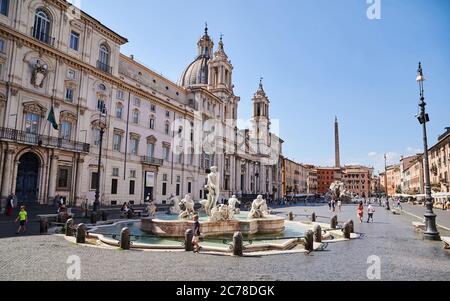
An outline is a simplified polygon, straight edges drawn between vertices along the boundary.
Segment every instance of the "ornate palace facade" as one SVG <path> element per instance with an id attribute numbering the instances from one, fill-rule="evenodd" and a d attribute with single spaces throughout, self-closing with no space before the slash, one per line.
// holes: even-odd
<path id="1" fill-rule="evenodd" d="M 205 198 L 204 185 L 207 172 L 211 166 L 217 165 L 221 174 L 222 198 L 226 199 L 233 194 L 242 195 L 264 194 L 277 198 L 281 188 L 281 164 L 282 140 L 270 131 L 269 100 L 261 82 L 252 102 L 254 107 L 251 129 L 237 129 L 237 114 L 240 98 L 233 93 L 233 67 L 228 59 L 222 38 L 216 50 L 206 28 L 198 43 L 198 55 L 182 74 L 177 84 L 159 75 L 130 57 L 120 54 L 120 47 L 129 41 L 90 16 L 74 8 L 65 0 L 30 0 L 22 1 L 0 0 L 0 186 L 2 205 L 9 194 L 15 194 L 21 202 L 48 204 L 57 196 L 64 196 L 70 204 L 93 203 L 96 185 L 100 181 L 101 203 L 107 205 L 131 201 L 139 204 L 147 195 L 159 203 L 190 193 L 196 201 Z M 99 178 L 98 169 L 101 127 L 105 129 Z M 55 116 L 55 127 L 47 120 L 52 110 Z"/>

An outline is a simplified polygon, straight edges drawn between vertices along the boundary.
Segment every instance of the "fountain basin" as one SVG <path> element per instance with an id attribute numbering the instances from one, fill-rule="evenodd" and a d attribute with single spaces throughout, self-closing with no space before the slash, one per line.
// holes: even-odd
<path id="1" fill-rule="evenodd" d="M 202 234 L 207 237 L 232 235 L 236 232 L 240 232 L 244 235 L 269 234 L 275 234 L 282 233 L 285 228 L 285 219 L 277 216 L 270 216 L 260 219 L 252 219 L 242 218 L 246 215 L 244 212 L 241 216 L 234 220 L 226 221 L 200 221 Z M 194 228 L 194 222 L 187 220 L 169 220 L 146 218 L 141 219 L 141 231 L 161 237 L 184 237 L 187 230 Z"/>

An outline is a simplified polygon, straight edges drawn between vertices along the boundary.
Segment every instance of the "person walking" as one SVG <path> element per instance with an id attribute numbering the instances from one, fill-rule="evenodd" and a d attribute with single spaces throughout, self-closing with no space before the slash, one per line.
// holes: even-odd
<path id="1" fill-rule="evenodd" d="M 367 223 L 371 223 L 370 222 L 371 219 L 373 224 L 374 221 L 374 218 L 373 218 L 375 211 L 374 205 L 373 207 L 371 204 L 368 207 L 368 218 Z"/>
<path id="2" fill-rule="evenodd" d="M 8 216 L 12 216 L 15 205 L 14 207 L 14 196 L 12 195 L 10 195 L 7 200 L 6 207 L 6 215 Z"/>
<path id="3" fill-rule="evenodd" d="M 20 211 L 16 220 L 16 223 L 19 222 L 19 227 L 16 233 L 16 234 L 20 234 L 21 230 L 24 234 L 26 231 L 26 224 L 28 221 L 28 217 L 25 206 L 21 206 L 21 207 Z"/>
<path id="4" fill-rule="evenodd" d="M 199 246 L 201 233 L 200 228 L 199 216 L 198 215 L 194 215 L 193 219 L 194 221 L 194 227 L 192 243 L 194 247 L 194 253 L 199 253 L 200 249 L 200 244 Z"/>
<path id="5" fill-rule="evenodd" d="M 364 222 L 363 221 L 364 213 L 364 206 L 362 201 L 361 201 L 358 206 L 357 209 L 357 213 L 360 223 Z"/>
<path id="6" fill-rule="evenodd" d="M 339 212 L 342 212 L 342 202 L 340 199 L 337 204 Z"/>

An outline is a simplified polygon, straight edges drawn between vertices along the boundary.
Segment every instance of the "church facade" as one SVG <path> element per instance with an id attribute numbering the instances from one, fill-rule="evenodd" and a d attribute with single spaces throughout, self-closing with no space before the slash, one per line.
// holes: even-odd
<path id="1" fill-rule="evenodd" d="M 233 67 L 227 56 L 222 38 L 215 49 L 207 27 L 197 44 L 198 52 L 196 59 L 184 70 L 178 83 L 174 83 L 120 52 L 121 46 L 128 42 L 126 38 L 114 32 L 89 15 L 74 8 L 65 0 L 39 0 L 21 1 L 1 0 L 0 30 L 0 193 L 3 207 L 7 197 L 13 193 L 23 203 L 51 204 L 56 196 L 63 196 L 71 205 L 92 204 L 99 184 L 101 205 L 112 205 L 127 202 L 138 204 L 149 198 L 159 203 L 169 202 L 174 196 L 180 198 L 189 193 L 195 201 L 207 198 L 204 187 L 207 174 L 212 166 L 218 166 L 222 194 L 220 199 L 227 199 L 234 194 L 244 198 L 259 194 L 272 198 L 280 198 L 282 140 L 271 132 L 270 102 L 261 82 L 253 98 L 253 113 L 250 129 L 239 129 L 237 125 L 240 98 L 234 94 Z"/>

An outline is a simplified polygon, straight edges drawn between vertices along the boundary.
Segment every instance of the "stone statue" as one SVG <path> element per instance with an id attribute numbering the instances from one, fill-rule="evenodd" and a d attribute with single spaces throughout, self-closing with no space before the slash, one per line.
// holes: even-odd
<path id="1" fill-rule="evenodd" d="M 252 203 L 251 210 L 249 214 L 249 218 L 263 218 L 267 216 L 269 214 L 267 204 L 262 195 L 259 195 Z"/>
<path id="2" fill-rule="evenodd" d="M 214 207 L 211 211 L 210 221 L 215 222 L 232 220 L 234 217 L 234 209 L 227 205 L 221 204 L 221 205 Z"/>
<path id="3" fill-rule="evenodd" d="M 171 196 L 171 199 L 170 197 L 172 207 L 170 207 L 170 214 L 175 215 L 179 215 L 181 213 L 182 209 L 180 207 L 180 200 L 176 197 Z"/>
<path id="4" fill-rule="evenodd" d="M 38 60 L 34 66 L 33 69 L 31 82 L 34 87 L 38 88 L 42 88 L 44 83 L 44 81 L 47 76 L 48 72 L 48 68 L 47 66 L 43 64 Z"/>
<path id="5" fill-rule="evenodd" d="M 208 176 L 208 179 L 207 184 L 204 188 L 208 190 L 208 199 L 201 202 L 205 209 L 206 214 L 211 217 L 211 213 L 212 209 L 216 207 L 220 193 L 220 180 L 219 176 L 217 172 L 218 171 L 217 167 L 213 166 L 212 168 L 211 166 L 211 172 Z"/>
<path id="6" fill-rule="evenodd" d="M 152 202 L 151 201 L 148 205 L 147 209 L 148 211 L 149 217 L 155 217 L 156 215 L 157 209 L 156 205 Z"/>
<path id="7" fill-rule="evenodd" d="M 336 181 L 332 183 L 330 187 L 330 192 L 333 200 L 337 201 L 340 200 L 342 201 L 347 199 L 348 197 L 349 199 L 349 195 L 345 189 L 345 185 L 343 182 L 339 181 Z"/>
<path id="8" fill-rule="evenodd" d="M 190 194 L 187 194 L 184 199 L 183 198 L 179 204 L 179 206 L 181 211 L 179 215 L 180 218 L 183 219 L 189 218 L 191 216 L 195 213 L 194 208 L 195 203 L 194 202 Z"/>
<path id="9" fill-rule="evenodd" d="M 238 204 L 240 205 L 241 203 L 234 194 L 228 201 L 228 205 L 230 209 L 231 210 L 235 213 L 233 214 L 238 214 L 240 213 L 240 209 L 238 208 L 236 208 L 236 204 Z"/>

